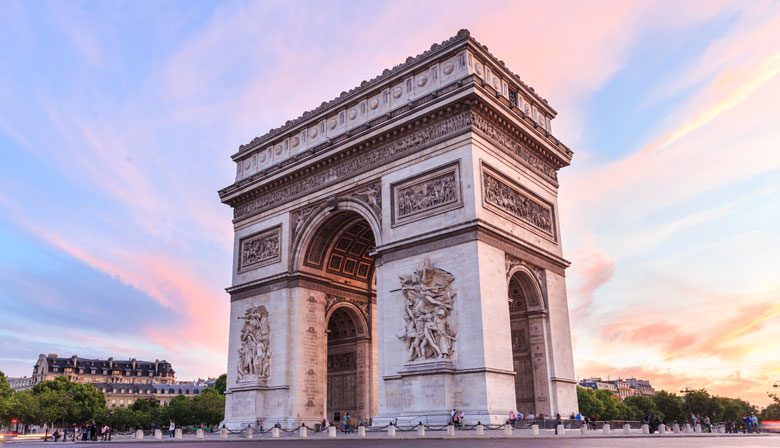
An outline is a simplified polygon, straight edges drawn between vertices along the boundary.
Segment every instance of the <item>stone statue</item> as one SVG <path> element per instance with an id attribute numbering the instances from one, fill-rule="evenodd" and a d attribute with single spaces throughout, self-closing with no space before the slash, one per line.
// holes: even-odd
<path id="1" fill-rule="evenodd" d="M 457 334 L 457 323 L 451 315 L 455 294 L 451 286 L 455 278 L 451 274 L 441 269 L 432 267 L 427 257 L 413 274 L 406 274 L 399 276 L 402 291 L 405 301 L 404 313 L 405 331 L 399 338 L 405 341 L 410 361 L 433 358 L 448 359 L 452 356 L 454 344 Z"/>
<path id="2" fill-rule="evenodd" d="M 238 377 L 238 382 L 265 381 L 269 374 L 271 352 L 270 351 L 268 312 L 264 306 L 252 306 L 247 309 L 243 317 L 238 318 L 245 321 L 240 335 L 241 343 L 239 348 Z"/>

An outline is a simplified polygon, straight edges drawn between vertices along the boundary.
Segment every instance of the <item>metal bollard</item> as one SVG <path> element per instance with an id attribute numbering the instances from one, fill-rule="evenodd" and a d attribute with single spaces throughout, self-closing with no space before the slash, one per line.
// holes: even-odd
<path id="1" fill-rule="evenodd" d="M 659 423 L 658 432 L 660 434 L 665 434 L 666 430 L 666 425 L 662 423 L 660 425 Z"/>
<path id="2" fill-rule="evenodd" d="M 358 428 L 358 437 L 365 437 L 366 435 L 366 428 L 362 425 L 361 424 Z"/>
<path id="3" fill-rule="evenodd" d="M 221 438 L 226 439 L 228 438 L 228 429 L 225 427 L 224 427 L 220 430 L 220 434 Z"/>
<path id="4" fill-rule="evenodd" d="M 628 424 L 624 422 L 623 428 L 623 432 L 626 434 L 630 434 L 631 432 L 631 426 Z"/>
<path id="5" fill-rule="evenodd" d="M 273 427 L 272 430 L 271 435 L 272 433 L 272 438 L 279 438 L 280 436 L 280 428 L 276 427 Z"/>
<path id="6" fill-rule="evenodd" d="M 183 437 L 182 431 L 180 428 L 176 428 L 174 432 L 174 438 L 177 439 L 182 439 Z"/>
<path id="7" fill-rule="evenodd" d="M 158 428 L 154 430 L 154 438 L 158 440 L 161 440 L 162 438 L 162 430 Z"/>
<path id="8" fill-rule="evenodd" d="M 479 421 L 476 427 L 476 435 L 479 436 L 483 436 L 484 434 L 484 426 Z"/>
<path id="9" fill-rule="evenodd" d="M 507 436 L 512 436 L 513 429 L 511 425 L 509 424 L 505 424 L 504 428 L 504 435 Z"/>
<path id="10" fill-rule="evenodd" d="M 136 430 L 135 434 L 135 438 L 139 440 L 142 440 L 144 436 L 143 430 L 139 430 L 141 429 L 137 430 Z"/>
<path id="11" fill-rule="evenodd" d="M 453 424 L 449 424 L 447 427 L 447 435 L 450 436 L 454 436 L 455 434 L 455 428 Z"/>
<path id="12" fill-rule="evenodd" d="M 563 424 L 560 424 L 556 426 L 558 436 L 562 436 L 565 435 L 565 428 Z"/>
<path id="13" fill-rule="evenodd" d="M 337 437 L 337 431 L 335 426 L 332 425 L 328 427 L 328 437 L 333 438 Z"/>
<path id="14" fill-rule="evenodd" d="M 393 424 L 389 424 L 387 430 L 387 435 L 390 437 L 395 437 L 396 435 L 396 429 L 394 425 Z"/>
<path id="15" fill-rule="evenodd" d="M 535 424 L 531 426 L 533 436 L 534 435 L 538 435 L 540 434 L 539 427 L 537 424 Z"/>
<path id="16" fill-rule="evenodd" d="M 643 434 L 649 434 L 649 425 L 647 424 L 643 424 L 641 429 Z"/>
<path id="17" fill-rule="evenodd" d="M 299 437 L 303 438 L 307 438 L 308 436 L 308 431 L 306 426 L 302 424 L 300 428 L 299 429 Z"/>
<path id="18" fill-rule="evenodd" d="M 420 422 L 417 426 L 417 435 L 420 437 L 424 437 L 425 435 L 425 429 L 424 425 Z"/>
<path id="19" fill-rule="evenodd" d="M 204 439 L 204 430 L 200 428 L 199 427 L 196 431 L 196 438 L 199 439 Z"/>
<path id="20" fill-rule="evenodd" d="M 611 433 L 611 429 L 609 424 L 608 423 L 604 423 L 602 427 L 603 433 L 608 435 Z"/>

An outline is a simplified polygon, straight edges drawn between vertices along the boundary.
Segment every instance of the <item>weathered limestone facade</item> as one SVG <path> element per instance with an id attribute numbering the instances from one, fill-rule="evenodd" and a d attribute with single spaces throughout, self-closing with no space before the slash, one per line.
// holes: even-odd
<path id="1" fill-rule="evenodd" d="M 562 257 L 557 206 L 557 171 L 570 163 L 572 152 L 551 135 L 551 121 L 557 112 L 465 31 L 402 64 L 238 149 L 236 182 L 220 191 L 220 199 L 234 209 L 235 244 L 231 307 L 226 424 L 235 428 L 262 418 L 268 426 L 277 422 L 288 427 L 345 414 L 381 425 L 391 420 L 445 422 L 452 408 L 463 409 L 469 423 L 503 422 L 510 410 L 567 415 L 577 409 L 565 280 L 566 261 Z"/>

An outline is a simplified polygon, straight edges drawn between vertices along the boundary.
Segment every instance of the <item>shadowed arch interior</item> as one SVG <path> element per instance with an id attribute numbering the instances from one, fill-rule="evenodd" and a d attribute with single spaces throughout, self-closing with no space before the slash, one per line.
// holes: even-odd
<path id="1" fill-rule="evenodd" d="M 532 357 L 530 328 L 528 318 L 529 311 L 539 310 L 541 302 L 532 279 L 529 274 L 519 269 L 510 278 L 508 286 L 508 303 L 510 318 L 510 322 L 513 364 L 515 376 L 516 410 L 526 415 L 530 413 L 536 413 L 535 405 L 534 376 Z"/>

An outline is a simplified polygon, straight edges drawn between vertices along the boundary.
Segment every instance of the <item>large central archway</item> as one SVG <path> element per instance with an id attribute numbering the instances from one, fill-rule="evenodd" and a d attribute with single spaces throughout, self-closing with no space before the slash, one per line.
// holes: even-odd
<path id="1" fill-rule="evenodd" d="M 376 346 L 372 322 L 376 301 L 376 280 L 374 259 L 372 255 L 376 242 L 371 225 L 363 216 L 353 210 L 324 210 L 310 224 L 310 237 L 303 241 L 298 269 L 311 275 L 317 275 L 323 284 L 325 293 L 325 360 L 323 386 L 325 391 L 324 416 L 331 421 L 341 420 L 346 413 L 358 420 L 367 421 L 373 417 L 377 410 Z"/>

